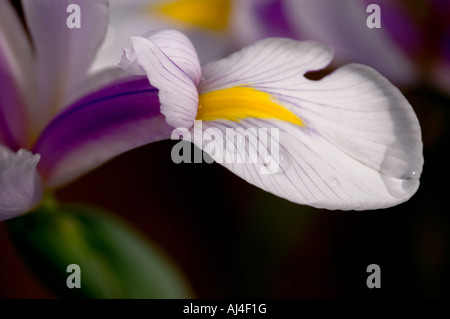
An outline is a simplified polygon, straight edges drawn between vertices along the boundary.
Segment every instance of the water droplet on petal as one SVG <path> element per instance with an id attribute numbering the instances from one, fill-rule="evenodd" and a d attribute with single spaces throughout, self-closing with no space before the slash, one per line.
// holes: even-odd
<path id="1" fill-rule="evenodd" d="M 329 184 L 332 187 L 339 187 L 340 185 L 339 181 L 334 177 L 331 177 L 327 179 L 328 186 Z"/>
<path id="2" fill-rule="evenodd" d="M 411 171 L 410 173 L 405 176 L 402 177 L 402 179 L 407 180 L 417 179 L 419 178 L 419 174 L 415 171 Z"/>
<path id="3" fill-rule="evenodd" d="M 287 171 L 291 168 L 292 164 L 289 154 L 284 153 L 280 153 L 280 168 L 285 172 Z"/>
<path id="4" fill-rule="evenodd" d="M 286 153 L 280 152 L 278 162 L 278 169 L 276 173 L 274 174 L 280 174 L 278 175 L 285 174 L 291 168 L 292 164 L 291 159 L 288 153 Z"/>
<path id="5" fill-rule="evenodd" d="M 280 153 L 278 158 L 269 154 L 262 159 L 261 168 L 262 175 L 263 174 L 268 174 L 279 175 L 286 174 L 287 171 L 291 168 L 292 164 L 289 154 L 285 153 Z"/>

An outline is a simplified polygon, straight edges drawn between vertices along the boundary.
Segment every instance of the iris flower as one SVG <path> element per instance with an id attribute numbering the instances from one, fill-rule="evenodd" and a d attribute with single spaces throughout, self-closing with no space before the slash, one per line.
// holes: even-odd
<path id="1" fill-rule="evenodd" d="M 66 24 L 68 16 L 67 7 L 75 1 L 49 0 L 23 0 L 22 5 L 30 38 L 15 11 L 8 1 L 0 1 L 0 220 L 8 219 L 29 211 L 41 201 L 45 189 L 60 187 L 115 156 L 128 150 L 170 135 L 170 127 L 159 119 L 159 104 L 156 90 L 148 85 L 147 81 L 124 76 L 119 68 L 86 78 L 86 72 L 106 32 L 108 21 L 108 0 L 80 0 L 76 2 L 81 7 L 81 29 L 69 29 Z"/>
<path id="2" fill-rule="evenodd" d="M 201 138 L 212 128 L 226 136 L 226 129 L 279 128 L 280 170 L 274 174 L 261 174 L 256 163 L 221 163 L 227 168 L 250 183 L 293 202 L 326 209 L 359 210 L 383 208 L 398 204 L 410 198 L 418 190 L 423 163 L 421 132 L 418 120 L 410 104 L 397 88 L 372 68 L 357 64 L 347 65 L 316 82 L 303 77 L 305 73 L 326 67 L 332 59 L 333 53 L 330 48 L 314 42 L 302 42 L 281 38 L 270 38 L 259 41 L 223 59 L 200 66 L 194 47 L 187 37 L 173 29 L 150 33 L 143 37 L 131 37 L 132 47 L 124 51 L 122 66 L 134 74 L 146 75 L 151 85 L 159 89 L 160 110 L 168 124 L 194 136 L 194 143 L 220 163 L 220 159 L 212 149 L 228 152 L 236 152 L 237 146 L 223 149 L 218 140 Z M 202 121 L 202 132 L 195 129 L 194 121 Z M 243 152 L 257 147 L 247 143 Z M 260 143 L 259 136 L 252 136 Z M 239 139 L 230 142 L 243 143 Z"/>
<path id="3" fill-rule="evenodd" d="M 0 75 L 2 84 L 0 95 L 0 220 L 8 219 L 29 211 L 40 202 L 44 190 L 64 185 L 115 156 L 136 147 L 155 141 L 170 138 L 174 131 L 182 129 L 198 134 L 193 128 L 196 121 L 202 121 L 204 130 L 215 128 L 220 131 L 230 128 L 278 128 L 280 132 L 280 173 L 260 175 L 258 163 L 223 163 L 226 167 L 252 184 L 296 203 L 331 209 L 371 209 L 392 206 L 409 199 L 418 188 L 423 162 L 420 126 L 413 110 L 400 91 L 374 70 L 361 65 L 345 66 L 319 81 L 308 80 L 303 75 L 307 72 L 325 67 L 332 58 L 332 50 L 317 43 L 272 38 L 260 41 L 222 60 L 210 63 L 201 68 L 193 45 L 183 34 L 172 30 L 151 33 L 145 37 L 131 37 L 132 48 L 125 50 L 122 66 L 132 73 L 145 76 L 126 76 L 116 70 L 88 78 L 85 74 L 106 31 L 108 14 L 107 1 L 77 0 L 82 10 L 82 29 L 66 29 L 66 8 L 72 1 L 50 0 L 35 1 L 24 0 L 22 4 L 31 42 L 13 8 L 6 1 L 0 2 Z"/>

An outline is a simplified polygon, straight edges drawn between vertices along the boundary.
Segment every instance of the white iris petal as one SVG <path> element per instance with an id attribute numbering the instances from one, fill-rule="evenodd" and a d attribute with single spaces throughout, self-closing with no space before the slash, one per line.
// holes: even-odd
<path id="1" fill-rule="evenodd" d="M 196 119 L 203 120 L 202 130 L 191 129 L 194 143 L 217 159 L 234 157 L 237 147 L 223 147 L 225 140 L 204 142 L 204 132 L 209 129 L 219 130 L 225 138 L 227 129 L 247 131 L 246 139 L 233 140 L 232 144 L 247 143 L 239 152 L 259 151 L 258 146 L 264 138 L 259 132 L 273 128 L 279 129 L 277 164 L 278 169 L 272 174 L 262 174 L 261 165 L 268 165 L 262 161 L 217 161 L 251 184 L 294 202 L 327 209 L 362 210 L 390 207 L 406 201 L 417 191 L 423 163 L 421 132 L 418 120 L 411 106 L 399 90 L 375 70 L 364 65 L 352 64 L 342 67 L 317 82 L 304 77 L 305 73 L 326 67 L 332 59 L 332 49 L 314 42 L 303 42 L 278 38 L 271 38 L 262 40 L 224 59 L 209 63 L 202 68 L 202 79 L 198 87 L 200 104 Z M 179 93 L 192 90 L 192 81 L 187 84 L 167 74 L 165 81 L 173 81 L 178 104 L 185 105 L 191 101 Z M 135 49 L 135 53 L 142 62 L 140 66 L 145 70 L 152 63 L 145 63 L 145 55 L 153 53 Z M 175 62 L 169 59 L 165 61 L 160 60 L 161 68 L 169 67 Z M 152 84 L 151 74 L 146 72 Z M 165 89 L 154 83 L 158 89 Z"/>

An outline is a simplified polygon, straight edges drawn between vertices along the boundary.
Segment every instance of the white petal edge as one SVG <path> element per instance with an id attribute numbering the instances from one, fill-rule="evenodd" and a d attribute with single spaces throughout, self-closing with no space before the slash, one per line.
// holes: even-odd
<path id="1" fill-rule="evenodd" d="M 202 69 L 205 81 L 200 84 L 200 93 L 241 85 L 249 86 L 271 94 L 282 105 L 298 116 L 305 123 L 304 127 L 277 120 L 246 119 L 240 123 L 223 120 L 203 121 L 203 131 L 213 126 L 224 132 L 228 128 L 279 128 L 280 158 L 279 166 L 286 169 L 276 174 L 261 174 L 259 164 L 245 163 L 224 163 L 223 165 L 239 176 L 258 187 L 294 202 L 320 208 L 348 210 L 364 210 L 390 207 L 406 201 L 417 191 L 423 164 L 422 145 L 420 125 L 411 106 L 398 89 L 371 67 L 355 64 L 350 64 L 335 71 L 319 81 L 311 81 L 302 76 L 305 72 L 325 66 L 331 57 L 331 52 L 324 47 L 312 42 L 300 42 L 284 39 L 267 39 L 259 42 L 216 63 L 210 63 Z M 201 143 L 195 143 L 198 147 L 205 148 Z M 198 133 L 192 132 L 200 140 Z"/>
<path id="2" fill-rule="evenodd" d="M 259 41 L 236 52 L 226 58 L 216 61 L 208 63 L 203 66 L 203 78 L 199 86 L 199 93 L 205 93 L 214 90 L 232 87 L 238 85 L 245 85 L 257 80 L 258 85 L 262 86 L 266 83 L 271 83 L 276 82 L 278 87 L 285 87 L 284 84 L 291 85 L 291 82 L 283 83 L 284 79 L 297 76 L 299 80 L 308 81 L 301 76 L 309 71 L 313 71 L 323 69 L 331 62 L 333 55 L 333 50 L 330 48 L 315 42 L 309 41 L 305 41 L 301 42 L 283 38 L 268 38 Z"/>
<path id="3" fill-rule="evenodd" d="M 42 198 L 42 187 L 40 177 L 36 167 L 40 158 L 39 154 L 33 154 L 27 150 L 21 149 L 15 153 L 0 144 L 0 221 L 12 218 L 20 215 L 32 209 Z"/>
<path id="4" fill-rule="evenodd" d="M 130 72 L 136 74 L 146 74 L 150 84 L 159 90 L 159 97 L 161 105 L 161 113 L 165 115 L 167 123 L 174 127 L 182 127 L 187 128 L 191 127 L 196 117 L 198 105 L 198 92 L 195 84 L 188 74 L 186 73 L 176 64 L 154 43 L 148 39 L 143 37 L 133 37 L 129 39 L 132 43 L 132 48 L 124 50 L 124 54 L 122 58 L 121 67 Z"/>

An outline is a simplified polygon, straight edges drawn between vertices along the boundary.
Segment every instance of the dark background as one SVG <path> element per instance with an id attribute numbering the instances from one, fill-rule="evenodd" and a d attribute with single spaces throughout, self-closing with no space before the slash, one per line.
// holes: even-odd
<path id="1" fill-rule="evenodd" d="M 419 190 L 409 201 L 396 207 L 382 210 L 356 212 L 326 211 L 293 204 L 254 187 L 217 164 L 174 164 L 169 157 L 174 141 L 163 141 L 134 150 L 115 159 L 60 191 L 57 196 L 64 202 L 87 202 L 106 208 L 126 219 L 164 249 L 185 273 L 198 297 L 209 298 L 254 297 L 284 298 L 347 297 L 442 297 L 450 295 L 449 260 L 449 217 L 447 208 L 449 172 L 446 155 L 448 137 L 446 100 L 428 91 L 415 90 L 408 96 L 415 107 L 422 126 L 425 146 L 425 164 Z M 0 296 L 10 298 L 30 298 L 51 296 L 44 286 L 33 276 L 21 260 L 8 238 L 5 227 L 1 224 Z M 374 263 L 381 267 L 381 289 L 367 289 L 367 266 Z"/>

